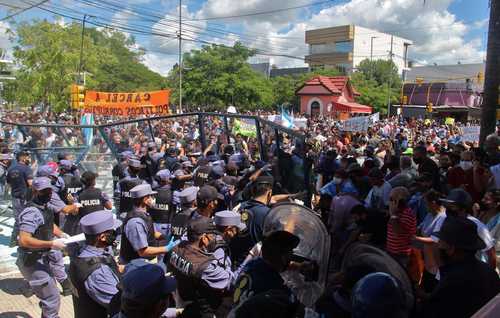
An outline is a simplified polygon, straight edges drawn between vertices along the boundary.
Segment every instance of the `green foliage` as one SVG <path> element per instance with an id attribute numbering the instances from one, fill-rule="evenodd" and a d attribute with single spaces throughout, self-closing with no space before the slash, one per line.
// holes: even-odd
<path id="1" fill-rule="evenodd" d="M 45 21 L 35 21 L 31 23 L 21 23 L 16 26 L 17 45 L 14 49 L 14 59 L 20 67 L 16 74 L 16 80 L 7 86 L 4 96 L 9 102 L 18 104 L 25 107 L 35 104 L 41 104 L 55 111 L 63 111 L 69 107 L 69 85 L 76 82 L 80 58 L 81 36 L 81 24 L 75 23 L 63 26 L 58 24 Z M 160 75 L 153 72 L 140 63 L 141 53 L 132 52 L 129 48 L 134 42 L 133 38 L 128 38 L 119 32 L 101 31 L 87 27 L 83 45 L 84 49 L 82 71 L 90 73 L 86 78 L 86 89 L 121 91 L 130 91 L 144 89 L 161 89 L 164 85 L 164 80 Z"/>
<path id="2" fill-rule="evenodd" d="M 371 106 L 374 108 L 374 112 L 379 112 L 383 114 L 387 114 L 387 106 L 389 95 L 390 94 L 391 103 L 398 102 L 399 90 L 401 86 L 401 80 L 398 74 L 396 65 L 391 61 L 386 61 L 382 60 L 372 61 L 365 59 L 359 65 L 356 72 L 352 74 L 351 78 L 353 85 L 361 95 L 356 99 L 359 103 Z"/>
<path id="3" fill-rule="evenodd" d="M 269 107 L 273 104 L 272 89 L 263 76 L 253 71 L 247 61 L 256 52 L 248 49 L 239 43 L 235 43 L 234 47 L 227 47 L 214 45 L 206 46 L 199 50 L 194 50 L 184 55 L 183 68 L 183 105 L 203 108 L 207 106 L 215 107 L 219 110 L 225 110 L 228 105 L 234 105 L 239 110 L 254 110 Z M 178 99 L 178 66 L 174 66 L 168 77 L 170 85 L 173 89 L 172 103 L 176 103 Z"/>

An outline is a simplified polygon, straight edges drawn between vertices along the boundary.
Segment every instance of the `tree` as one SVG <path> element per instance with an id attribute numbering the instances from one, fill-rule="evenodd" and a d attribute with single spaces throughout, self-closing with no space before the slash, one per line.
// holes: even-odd
<path id="1" fill-rule="evenodd" d="M 75 82 L 77 78 L 77 72 L 80 60 L 81 25 L 77 23 L 62 25 L 45 21 L 35 21 L 31 23 L 21 23 L 16 26 L 16 44 L 13 55 L 19 68 L 16 74 L 16 80 L 8 86 L 8 90 L 4 95 L 8 101 L 27 107 L 37 104 L 50 108 L 55 111 L 61 111 L 69 108 L 69 85 Z M 140 63 L 141 53 L 132 52 L 129 48 L 134 44 L 134 40 L 118 32 L 100 31 L 90 28 L 86 32 L 84 39 L 83 64 L 82 70 L 91 74 L 87 79 L 86 88 L 101 90 L 108 90 L 131 91 L 141 89 L 160 89 L 164 84 L 163 77 L 149 70 Z"/>
<path id="2" fill-rule="evenodd" d="M 399 92 L 401 85 L 401 80 L 398 74 L 396 65 L 391 61 L 380 60 L 372 61 L 366 59 L 361 61 L 357 68 L 357 71 L 351 75 L 351 79 L 354 86 L 361 95 L 357 100 L 360 103 L 372 106 L 376 112 L 387 113 L 387 106 L 389 95 L 391 103 L 397 102 L 399 97 Z"/>
<path id="3" fill-rule="evenodd" d="M 223 110 L 229 105 L 234 105 L 240 110 L 252 110 L 270 107 L 273 101 L 271 88 L 266 78 L 252 70 L 247 60 L 256 53 L 237 42 L 233 47 L 229 47 L 216 45 L 206 46 L 199 50 L 194 50 L 184 55 L 183 68 L 183 104 L 204 108 L 208 106 L 215 107 L 219 110 Z M 173 89 L 173 102 L 178 101 L 178 64 L 172 70 L 168 77 L 170 85 Z"/>

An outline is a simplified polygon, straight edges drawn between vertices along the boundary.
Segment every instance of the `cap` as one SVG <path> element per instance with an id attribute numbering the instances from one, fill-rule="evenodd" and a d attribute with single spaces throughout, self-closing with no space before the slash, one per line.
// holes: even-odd
<path id="1" fill-rule="evenodd" d="M 186 204 L 191 203 L 195 201 L 197 197 L 198 189 L 197 187 L 188 187 L 180 192 L 179 195 L 179 199 L 181 203 L 182 204 Z"/>
<path id="2" fill-rule="evenodd" d="M 132 260 L 125 265 L 123 275 L 122 273 L 122 277 L 123 277 L 133 270 L 143 266 L 151 264 L 145 259 L 143 258 L 138 258 Z"/>
<path id="3" fill-rule="evenodd" d="M 413 148 L 410 147 L 408 148 L 403 152 L 402 151 L 402 155 L 406 155 L 411 156 L 413 155 Z"/>
<path id="4" fill-rule="evenodd" d="M 0 160 L 12 160 L 15 158 L 10 154 L 0 154 Z"/>
<path id="5" fill-rule="evenodd" d="M 210 175 L 209 175 L 211 179 L 217 179 L 221 178 L 225 175 L 225 171 L 223 167 L 218 165 L 214 166 L 213 166 L 210 172 Z"/>
<path id="6" fill-rule="evenodd" d="M 80 180 L 83 184 L 87 186 L 91 184 L 91 182 L 95 180 L 98 176 L 98 174 L 90 171 L 86 171 L 81 175 Z"/>
<path id="7" fill-rule="evenodd" d="M 123 278 L 122 283 L 122 296 L 124 299 L 128 299 L 141 304 L 153 304 L 159 300 L 164 298 L 176 290 L 176 282 L 174 277 L 165 277 L 165 273 L 158 265 L 148 264 L 147 265 L 141 266 L 129 271 Z"/>
<path id="8" fill-rule="evenodd" d="M 192 161 L 185 161 L 183 162 L 182 163 L 182 167 L 186 167 L 187 168 L 192 167 L 190 168 L 194 167 L 192 163 L 190 162 Z"/>
<path id="9" fill-rule="evenodd" d="M 202 201 L 204 202 L 208 202 L 213 201 L 219 199 L 219 200 L 223 200 L 224 198 L 217 190 L 215 187 L 207 185 L 203 185 L 205 186 L 201 187 L 197 194 L 197 199 Z"/>
<path id="10" fill-rule="evenodd" d="M 458 217 L 446 217 L 440 230 L 440 231 L 434 235 L 441 240 L 451 245 L 461 249 L 475 251 L 484 249 L 486 246 L 484 242 L 477 233 L 477 227 L 475 223 L 469 219 Z"/>
<path id="11" fill-rule="evenodd" d="M 73 162 L 69 160 L 61 160 L 59 164 L 60 168 L 63 169 L 67 170 L 71 170 L 72 166 L 73 166 Z"/>
<path id="12" fill-rule="evenodd" d="M 130 194 L 132 198 L 141 198 L 151 195 L 157 194 L 157 192 L 156 191 L 152 191 L 151 185 L 147 184 L 141 184 L 134 187 L 130 190 Z"/>
<path id="13" fill-rule="evenodd" d="M 143 166 L 140 161 L 136 159 L 130 159 L 129 157 L 128 162 L 128 166 L 135 168 L 144 168 L 144 164 Z"/>
<path id="14" fill-rule="evenodd" d="M 272 185 L 274 184 L 274 178 L 271 176 L 260 176 L 255 180 L 255 184 L 264 184 L 264 183 Z"/>
<path id="15" fill-rule="evenodd" d="M 170 180 L 172 177 L 171 173 L 168 169 L 165 169 L 158 171 L 156 175 L 160 180 Z"/>
<path id="16" fill-rule="evenodd" d="M 49 178 L 45 177 L 37 177 L 33 180 L 32 184 L 32 188 L 37 191 L 40 191 L 46 189 L 51 188 L 51 181 Z"/>
<path id="17" fill-rule="evenodd" d="M 465 191 L 466 190 L 460 188 L 456 188 L 456 189 L 451 190 L 447 196 L 446 199 L 440 199 L 440 201 L 446 204 L 456 204 L 460 206 L 467 207 L 473 206 L 472 205 L 472 199 L 469 193 Z"/>
<path id="18" fill-rule="evenodd" d="M 52 167 L 48 165 L 43 165 L 38 168 L 36 175 L 38 177 L 50 177 L 48 176 L 58 177 L 58 173 Z"/>
<path id="19" fill-rule="evenodd" d="M 218 232 L 214 223 L 213 224 L 212 219 L 205 217 L 201 217 L 190 221 L 188 225 L 187 232 L 188 238 L 191 240 L 196 239 L 203 234 L 219 233 Z"/>
<path id="20" fill-rule="evenodd" d="M 122 222 L 114 218 L 113 214 L 109 211 L 101 210 L 88 214 L 81 218 L 80 223 L 81 228 L 83 233 L 93 235 L 102 233 L 109 230 L 115 230 L 121 226 Z"/>
<path id="21" fill-rule="evenodd" d="M 239 228 L 240 230 L 244 230 L 246 227 L 245 222 L 244 224 L 241 220 L 241 215 L 238 213 L 233 211 L 225 210 L 226 211 L 222 211 L 215 213 L 214 222 L 216 226 L 235 226 Z"/>

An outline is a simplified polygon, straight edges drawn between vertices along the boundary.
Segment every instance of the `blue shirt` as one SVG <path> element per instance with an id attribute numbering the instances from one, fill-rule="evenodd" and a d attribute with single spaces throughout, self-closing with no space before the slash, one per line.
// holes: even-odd
<path id="1" fill-rule="evenodd" d="M 270 210 L 268 206 L 264 204 L 254 200 L 249 201 L 242 204 L 240 210 L 244 210 L 246 209 L 252 211 L 252 217 L 249 221 L 248 228 L 253 245 L 262 240 L 263 232 L 263 228 L 264 220 Z"/>
<path id="2" fill-rule="evenodd" d="M 202 274 L 201 279 L 207 283 L 209 287 L 220 290 L 228 290 L 235 279 L 235 275 L 231 269 L 231 263 L 230 259 L 226 255 L 223 249 L 219 247 L 213 254 L 215 260 L 209 263 L 209 264 Z"/>
<path id="3" fill-rule="evenodd" d="M 12 191 L 11 192 L 13 197 L 17 198 L 26 199 L 27 192 L 28 188 L 28 183 L 27 185 L 28 180 L 33 179 L 33 172 L 31 168 L 26 165 L 22 163 L 16 163 L 8 169 L 7 176 L 7 181 L 11 187 Z"/>
<path id="4" fill-rule="evenodd" d="M 131 244 L 135 251 L 140 250 L 149 246 L 148 243 L 147 226 L 143 219 L 136 217 L 130 219 L 127 223 L 124 230 L 127 238 Z M 148 213 L 144 211 L 140 213 Z"/>
<path id="5" fill-rule="evenodd" d="M 320 193 L 323 194 L 327 194 L 333 197 L 341 193 L 349 193 L 353 194 L 358 195 L 359 193 L 357 189 L 353 184 L 350 179 L 347 179 L 346 181 L 341 184 L 339 193 L 337 193 L 336 186 L 336 185 L 333 181 L 333 180 L 328 183 L 320 189 Z"/>
<path id="6" fill-rule="evenodd" d="M 88 296 L 101 305 L 107 308 L 109 305 L 114 295 L 118 293 L 117 284 L 119 283 L 119 279 L 108 265 L 101 264 L 101 266 L 92 272 L 85 281 L 84 284 Z M 82 250 L 78 257 L 83 258 L 106 256 L 111 255 L 105 249 L 87 245 Z"/>

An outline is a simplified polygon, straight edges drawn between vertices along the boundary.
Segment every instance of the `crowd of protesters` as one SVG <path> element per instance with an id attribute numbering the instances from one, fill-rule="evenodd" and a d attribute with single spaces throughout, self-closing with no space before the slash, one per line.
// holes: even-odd
<path id="1" fill-rule="evenodd" d="M 40 300 L 43 317 L 59 317 L 60 298 L 57 283 L 61 284 L 64 295 L 72 294 L 76 317 L 447 317 L 470 317 L 499 294 L 500 214 L 500 136 L 495 132 L 481 145 L 463 140 L 459 124 L 446 124 L 439 120 L 385 118 L 373 124 L 364 132 L 344 132 L 340 122 L 329 118 L 309 118 L 305 127 L 296 130 L 304 139 L 282 132 L 277 139 L 273 127 L 262 126 L 262 145 L 255 135 L 236 134 L 232 129 L 235 119 L 228 119 L 229 131 L 221 116 L 204 117 L 202 142 L 197 117 L 183 117 L 103 126 L 106 137 L 96 132 L 90 141 L 97 161 L 110 153 L 120 154 L 112 170 L 113 192 L 108 194 L 95 187 L 103 172 L 98 164 L 87 172 L 75 162 L 75 156 L 57 148 L 83 145 L 88 141 L 84 129 L 76 127 L 31 127 L 4 123 L 1 128 L 0 183 L 10 188 L 16 224 L 12 241 L 19 246 L 18 267 L 32 290 Z M 321 298 L 314 304 L 302 304 L 282 277 L 289 271 L 308 278 L 318 264 L 293 255 L 302 238 L 283 229 L 264 233 L 265 218 L 275 203 L 307 201 L 330 235 L 331 245 L 328 279 Z M 345 268 L 345 256 L 359 243 L 373 247 L 407 274 L 415 302 L 408 306 L 403 282 L 390 270 L 382 270 L 369 262 Z M 28 113 L 5 113 L 4 122 L 79 124 L 72 114 L 43 116 Z M 37 157 L 25 150 L 52 147 L 54 151 Z M 83 233 L 86 240 L 68 244 L 66 238 Z M 69 272 L 64 269 L 63 254 L 70 257 Z M 107 124 L 110 119 L 96 119 L 96 123 Z M 45 162 L 32 165 L 35 158 Z"/>

